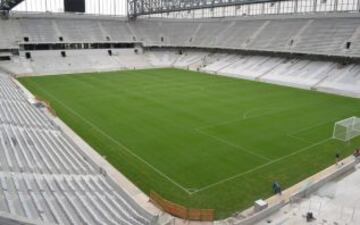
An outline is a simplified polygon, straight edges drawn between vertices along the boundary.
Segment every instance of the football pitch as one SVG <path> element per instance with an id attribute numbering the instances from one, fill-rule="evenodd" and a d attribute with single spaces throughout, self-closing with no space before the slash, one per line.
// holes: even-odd
<path id="1" fill-rule="evenodd" d="M 148 195 L 151 189 L 171 201 L 193 208 L 214 208 L 218 219 L 226 217 L 237 211 L 251 206 L 254 200 L 272 196 L 272 182 L 277 181 L 286 188 L 335 163 L 335 155 L 338 151 L 342 158 L 350 155 L 356 147 L 360 147 L 360 137 L 345 143 L 331 138 L 335 122 L 353 116 L 360 116 L 360 100 L 351 98 L 262 83 L 174 69 L 142 70 L 74 75 L 28 77 L 19 79 L 32 93 L 50 102 L 57 115 L 113 165 Z"/>

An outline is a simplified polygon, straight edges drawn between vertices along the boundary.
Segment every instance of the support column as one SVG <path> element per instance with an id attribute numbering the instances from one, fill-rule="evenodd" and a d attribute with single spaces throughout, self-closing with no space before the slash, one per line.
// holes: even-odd
<path id="1" fill-rule="evenodd" d="M 338 0 L 335 0 L 334 5 L 334 11 L 338 11 Z"/>
<path id="2" fill-rule="evenodd" d="M 298 13 L 298 0 L 294 0 L 294 13 Z"/>
<path id="3" fill-rule="evenodd" d="M 313 4 L 313 12 L 316 12 L 317 10 L 317 0 L 312 0 L 314 1 Z"/>

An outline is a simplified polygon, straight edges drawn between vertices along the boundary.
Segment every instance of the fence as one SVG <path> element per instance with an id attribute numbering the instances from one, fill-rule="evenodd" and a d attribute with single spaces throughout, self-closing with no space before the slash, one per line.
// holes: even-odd
<path id="1" fill-rule="evenodd" d="M 213 221 L 215 218 L 215 211 L 212 209 L 195 209 L 187 208 L 183 206 L 169 201 L 163 198 L 159 195 L 156 193 L 152 191 L 151 193 L 150 191 L 150 201 L 162 209 L 166 212 L 174 216 L 184 219 L 188 220 L 207 221 Z"/>

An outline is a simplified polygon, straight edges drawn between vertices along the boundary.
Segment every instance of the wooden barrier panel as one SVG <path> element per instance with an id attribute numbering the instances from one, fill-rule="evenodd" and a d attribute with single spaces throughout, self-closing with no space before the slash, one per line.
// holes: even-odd
<path id="1" fill-rule="evenodd" d="M 188 209 L 188 216 L 189 220 L 209 221 L 213 221 L 214 219 L 214 210 L 212 209 Z"/>
<path id="2" fill-rule="evenodd" d="M 156 193 L 152 191 L 151 193 L 150 191 L 150 201 L 162 209 L 166 212 L 174 216 L 184 219 L 188 220 L 207 221 L 213 221 L 215 218 L 215 211 L 212 209 L 190 209 L 178 204 L 169 201 L 163 198 L 159 195 Z"/>

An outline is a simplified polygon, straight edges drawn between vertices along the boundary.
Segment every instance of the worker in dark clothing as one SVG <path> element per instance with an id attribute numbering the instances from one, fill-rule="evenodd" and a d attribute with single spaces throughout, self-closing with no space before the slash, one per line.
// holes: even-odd
<path id="1" fill-rule="evenodd" d="M 282 190 L 280 184 L 276 181 L 275 181 L 272 186 L 272 187 L 274 194 L 278 194 L 281 195 L 282 194 Z"/>
<path id="2" fill-rule="evenodd" d="M 336 158 L 336 164 L 337 166 L 340 160 L 340 154 L 338 151 L 335 156 Z"/>

